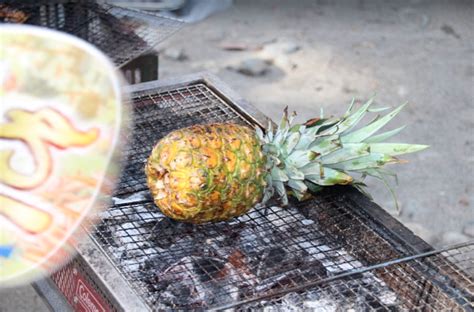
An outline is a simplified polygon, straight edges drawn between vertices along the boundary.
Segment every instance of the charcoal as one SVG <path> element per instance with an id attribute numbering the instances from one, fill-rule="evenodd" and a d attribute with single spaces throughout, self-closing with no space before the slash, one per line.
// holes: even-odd
<path id="1" fill-rule="evenodd" d="M 97 231 L 97 233 L 100 233 L 97 237 L 100 242 L 106 246 L 110 246 L 117 247 L 119 246 L 114 239 L 114 234 L 113 236 L 114 229 L 114 225 L 116 221 L 112 219 L 103 219 L 101 223 L 96 227 Z"/>
<path id="2" fill-rule="evenodd" d="M 157 301 L 162 305 L 170 307 L 197 308 L 213 302 L 214 298 L 233 300 L 237 299 L 239 289 L 237 285 L 245 285 L 245 281 L 241 279 L 232 266 L 226 263 L 223 259 L 203 257 L 189 256 L 183 258 L 178 262 L 172 265 L 162 272 L 156 275 L 153 280 L 149 283 L 154 290 L 160 292 Z"/>
<path id="3" fill-rule="evenodd" d="M 214 258 L 199 258 L 194 261 L 194 270 L 199 277 L 201 282 L 207 282 L 211 280 L 218 279 L 220 274 L 221 276 L 223 268 L 224 270 L 225 262 Z"/>
<path id="4" fill-rule="evenodd" d="M 321 235 L 316 222 L 311 222 L 292 208 L 269 207 L 267 215 L 257 210 L 232 221 L 214 224 L 196 225 L 177 222 L 163 216 L 151 205 L 137 205 L 127 209 L 127 214 L 122 216 L 109 213 L 110 218 L 104 219 L 102 233 L 112 237 L 112 242 L 109 246 L 120 260 L 126 270 L 130 271 L 152 294 L 149 300 L 155 302 L 160 309 L 201 309 L 251 297 L 297 286 L 309 281 L 320 280 L 363 265 L 342 249 L 328 245 L 325 237 Z M 324 296 L 308 299 L 307 295 L 292 293 L 279 301 L 277 310 L 288 311 L 313 308 L 335 299 L 332 293 L 343 294 L 347 304 L 338 304 L 335 309 L 377 308 L 390 305 L 396 298 L 383 283 L 372 275 L 359 274 L 347 279 L 348 285 L 338 285 L 333 291 L 325 290 Z"/>
<path id="5" fill-rule="evenodd" d="M 145 226 L 152 227 L 151 232 L 149 239 L 152 242 L 157 246 L 164 249 L 169 248 L 181 239 L 192 234 L 192 230 L 193 226 L 190 224 L 175 221 L 166 217 L 155 222 L 147 223 L 146 222 Z"/>

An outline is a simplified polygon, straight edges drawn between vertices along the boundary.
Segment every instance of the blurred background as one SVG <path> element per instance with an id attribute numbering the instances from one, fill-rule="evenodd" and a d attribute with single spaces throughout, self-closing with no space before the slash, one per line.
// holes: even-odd
<path id="1" fill-rule="evenodd" d="M 395 188 L 402 214 L 397 215 L 392 197 L 380 183 L 371 181 L 369 190 L 377 203 L 402 220 L 405 224 L 430 243 L 438 246 L 464 240 L 474 220 L 474 101 L 474 14 L 473 1 L 237 1 L 228 9 L 183 29 L 164 43 L 160 60 L 160 79 L 206 70 L 213 72 L 273 120 L 278 120 L 285 106 L 298 113 L 298 120 L 302 121 L 318 115 L 321 106 L 327 115 L 339 115 L 343 113 L 353 97 L 362 102 L 375 93 L 378 106 L 396 106 L 404 102 L 410 103 L 387 128 L 408 125 L 393 141 L 429 144 L 432 148 L 417 154 L 404 156 L 411 163 L 393 167 L 399 174 L 399 185 Z"/>
<path id="2" fill-rule="evenodd" d="M 160 53 L 159 78 L 164 79 L 206 70 L 213 72 L 264 113 L 273 119 L 278 121 L 285 106 L 298 112 L 298 122 L 319 115 L 320 107 L 329 115 L 339 115 L 343 113 L 353 97 L 362 102 L 375 93 L 377 105 L 394 107 L 406 101 L 410 104 L 391 124 L 390 128 L 407 125 L 406 129 L 394 141 L 429 144 L 431 148 L 418 154 L 405 156 L 411 163 L 393 168 L 399 175 L 399 185 L 395 187 L 401 211 L 397 213 L 391 196 L 380 183 L 369 181 L 369 189 L 378 204 L 398 218 L 408 227 L 430 244 L 441 246 L 474 238 L 474 1 L 366 1 L 362 0 L 334 1 L 297 1 L 271 0 L 199 1 L 166 1 L 133 3 L 129 1 L 112 1 L 116 4 L 156 10 L 168 10 L 160 13 L 184 19 L 190 23 L 157 48 Z M 0 299 L 0 311 L 45 311 L 46 307 L 30 287 L 10 291 Z"/>

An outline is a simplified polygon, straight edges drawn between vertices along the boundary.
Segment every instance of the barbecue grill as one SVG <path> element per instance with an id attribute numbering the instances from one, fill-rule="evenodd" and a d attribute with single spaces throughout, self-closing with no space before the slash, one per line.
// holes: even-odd
<path id="1" fill-rule="evenodd" d="M 183 24 L 180 20 L 160 16 L 153 13 L 124 8 L 105 3 L 88 0 L 56 0 L 14 1 L 8 0 L 0 3 L 0 22 L 28 24 L 45 27 L 65 32 L 83 39 L 94 45 L 108 55 L 116 65 L 122 69 L 128 82 L 135 83 L 156 80 L 158 76 L 158 56 L 153 50 L 157 45 L 178 30 Z"/>
<path id="2" fill-rule="evenodd" d="M 281 310 L 287 311 L 309 309 L 320 311 L 435 311 L 474 311 L 474 241 L 436 250 L 415 235 L 378 206 L 350 187 L 329 188 L 314 198 L 303 202 L 291 202 L 289 207 L 283 208 L 274 203 L 265 208 L 255 209 L 244 215 L 226 222 L 198 225 L 176 222 L 163 216 L 153 203 L 145 183 L 144 162 L 155 142 L 172 130 L 195 124 L 218 122 L 234 122 L 262 128 L 268 119 L 214 76 L 204 73 L 176 79 L 138 84 L 130 87 L 134 116 L 134 128 L 125 151 L 126 160 L 122 175 L 109 209 L 101 213 L 101 221 L 77 248 L 78 254 L 74 260 L 49 278 L 34 285 L 54 310 L 105 311 L 189 310 Z"/>

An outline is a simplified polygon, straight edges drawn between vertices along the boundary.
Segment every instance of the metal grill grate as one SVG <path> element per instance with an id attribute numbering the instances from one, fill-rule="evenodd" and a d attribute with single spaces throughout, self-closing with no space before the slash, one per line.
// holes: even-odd
<path id="1" fill-rule="evenodd" d="M 320 311 L 472 311 L 474 299 L 474 283 L 473 279 L 474 269 L 474 241 L 442 251 L 434 251 L 425 256 L 421 255 L 399 259 L 389 262 L 340 273 L 325 279 L 318 280 L 281 292 L 281 296 L 272 300 L 264 298 L 255 304 L 236 303 L 228 306 L 242 305 L 247 309 L 261 309 L 270 306 L 275 309 L 280 308 L 284 310 L 290 307 L 297 309 L 313 309 Z M 383 288 L 376 287 L 383 284 Z"/>
<path id="2" fill-rule="evenodd" d="M 153 48 L 180 28 L 182 24 L 180 21 L 152 14 L 114 6 L 103 3 L 98 4 L 94 1 L 82 1 L 39 0 L 35 1 L 6 1 L 5 4 L 0 4 L 0 21 L 9 22 L 17 22 L 46 27 L 66 32 L 86 40 L 106 53 L 118 67 L 122 65 Z"/>
<path id="3" fill-rule="evenodd" d="M 117 190 L 117 195 L 122 195 L 147 190 L 143 168 L 146 160 L 152 149 L 155 142 L 169 132 L 176 129 L 199 123 L 226 122 L 243 123 L 242 117 L 218 97 L 208 88 L 203 84 L 196 84 L 188 87 L 184 87 L 158 94 L 144 95 L 134 98 L 134 135 L 124 153 L 129 157 L 124 170 L 123 178 Z"/>
<path id="4" fill-rule="evenodd" d="M 275 206 L 261 210 L 255 210 L 231 221 L 214 224 L 194 225 L 175 222 L 163 216 L 154 205 L 148 193 L 143 172 L 144 162 L 155 142 L 170 131 L 193 124 L 223 121 L 247 123 L 245 118 L 203 83 L 197 83 L 161 92 L 147 91 L 139 92 L 134 96 L 135 131 L 126 152 L 128 159 L 112 207 L 102 214 L 103 222 L 97 226 L 96 239 L 137 293 L 154 309 L 198 309 L 239 307 L 243 309 L 258 309 L 268 307 L 285 309 L 318 308 L 332 310 L 396 311 L 420 308 L 437 309 L 471 309 L 474 297 L 473 266 L 474 244 L 444 253 L 378 268 L 363 270 L 369 266 L 412 255 L 414 251 L 397 236 L 364 212 L 361 205 L 369 205 L 368 200 L 354 201 L 350 189 L 334 189 L 324 193 L 316 199 L 301 203 L 295 203 L 285 209 Z M 339 276 L 357 270 L 352 274 Z"/>

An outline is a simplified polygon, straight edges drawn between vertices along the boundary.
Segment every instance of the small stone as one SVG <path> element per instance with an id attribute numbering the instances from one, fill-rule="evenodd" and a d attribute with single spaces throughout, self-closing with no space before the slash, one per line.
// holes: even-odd
<path id="1" fill-rule="evenodd" d="M 470 237 L 474 237 L 474 221 L 473 221 L 466 224 L 463 229 L 463 234 L 464 234 Z"/>
<path id="2" fill-rule="evenodd" d="M 442 25 L 440 29 L 445 33 L 445 34 L 450 35 L 458 39 L 461 39 L 460 35 L 456 32 L 452 26 L 445 24 L 443 25 Z"/>
<path id="3" fill-rule="evenodd" d="M 267 73 L 269 70 L 270 65 L 268 63 L 261 59 L 256 58 L 253 58 L 242 61 L 235 69 L 238 72 L 248 76 L 261 76 Z"/>
<path id="4" fill-rule="evenodd" d="M 458 203 L 463 206 L 466 207 L 468 207 L 470 203 L 469 202 L 468 198 L 467 197 L 463 197 L 459 199 Z"/>
<path id="5" fill-rule="evenodd" d="M 286 43 L 282 43 L 282 52 L 286 54 L 291 54 L 296 52 L 300 50 L 301 48 L 299 45 L 293 42 L 284 42 Z"/>
<path id="6" fill-rule="evenodd" d="M 314 224 L 314 221 L 309 219 L 305 219 L 301 221 L 303 225 L 309 225 Z"/>
<path id="7" fill-rule="evenodd" d="M 465 242 L 469 240 L 469 238 L 468 236 L 458 232 L 450 231 L 452 232 L 447 232 L 442 235 L 442 239 L 441 240 L 443 245 L 449 246 L 452 245 Z"/>
<path id="8" fill-rule="evenodd" d="M 262 48 L 262 52 L 267 55 L 271 57 L 274 57 L 283 54 L 291 54 L 296 52 L 300 50 L 301 46 L 294 42 L 290 41 L 283 41 L 281 42 L 277 41 L 266 45 Z"/>
<path id="9" fill-rule="evenodd" d="M 182 48 L 168 48 L 164 50 L 163 54 L 166 58 L 177 61 L 183 61 L 189 58 L 188 57 L 186 54 L 184 49 Z"/>

